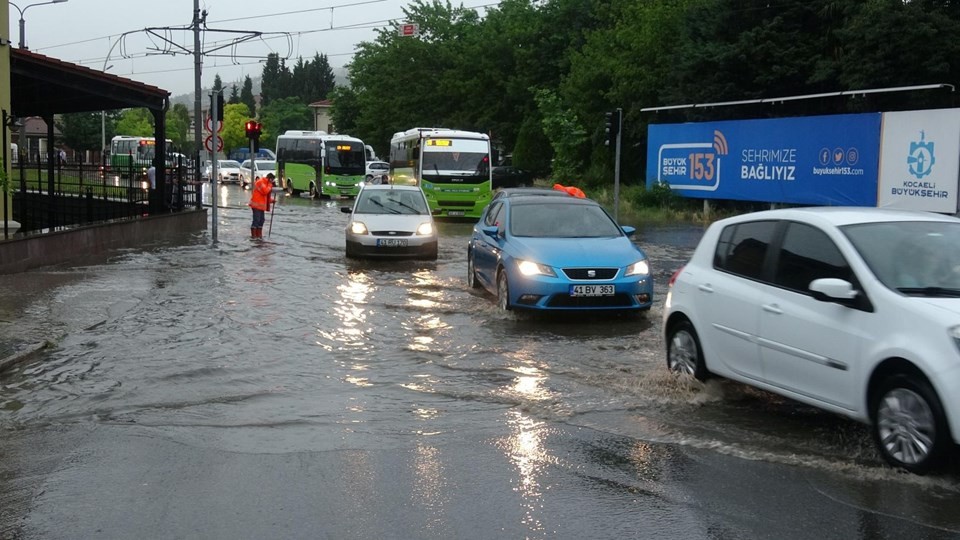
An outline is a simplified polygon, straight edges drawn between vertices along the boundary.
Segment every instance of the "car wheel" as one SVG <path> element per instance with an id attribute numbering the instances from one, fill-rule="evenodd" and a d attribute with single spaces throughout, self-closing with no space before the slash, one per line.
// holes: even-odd
<path id="1" fill-rule="evenodd" d="M 311 183 L 309 189 L 309 198 L 314 199 L 318 198 L 318 192 L 315 184 Z"/>
<path id="2" fill-rule="evenodd" d="M 356 258 L 356 254 L 349 244 L 346 244 L 345 254 L 347 258 Z"/>
<path id="3" fill-rule="evenodd" d="M 507 275 L 505 270 L 501 269 L 498 274 L 497 283 L 497 290 L 498 306 L 501 310 L 506 311 L 512 309 L 509 300 L 509 287 Z"/>
<path id="4" fill-rule="evenodd" d="M 671 372 L 676 374 L 692 376 L 698 380 L 704 381 L 710 377 L 704 361 L 701 346 L 696 332 L 689 320 L 682 320 L 670 328 L 667 340 L 667 367 Z"/>
<path id="5" fill-rule="evenodd" d="M 940 464 L 951 445 L 951 438 L 944 413 L 936 393 L 927 381 L 921 377 L 907 374 L 897 374 L 884 380 L 880 385 L 871 406 L 870 414 L 873 421 L 872 434 L 878 449 L 886 461 L 892 465 L 917 474 L 926 473 Z"/>
<path id="6" fill-rule="evenodd" d="M 467 262 L 468 266 L 467 271 L 467 283 L 470 288 L 477 289 L 482 286 L 477 278 L 474 262 L 473 252 L 472 251 L 468 253 Z"/>

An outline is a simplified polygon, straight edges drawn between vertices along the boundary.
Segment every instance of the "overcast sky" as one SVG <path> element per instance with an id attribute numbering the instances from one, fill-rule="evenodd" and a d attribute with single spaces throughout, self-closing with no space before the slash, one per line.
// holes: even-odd
<path id="1" fill-rule="evenodd" d="M 142 31 L 147 28 L 188 28 L 192 19 L 194 0 L 68 0 L 64 3 L 35 5 L 46 0 L 15 0 L 24 10 L 26 46 L 34 52 L 99 70 L 107 68 L 108 73 L 133 79 L 170 91 L 173 96 L 193 92 L 194 86 L 193 32 L 187 30 L 155 31 L 178 44 L 170 47 L 161 39 Z M 241 84 L 246 75 L 257 78 L 262 74 L 262 59 L 271 51 L 290 58 L 290 65 L 300 56 L 310 60 L 317 52 L 326 55 L 335 70 L 349 63 L 358 43 L 376 39 L 376 28 L 388 28 L 391 21 L 401 21 L 406 0 L 200 0 L 200 9 L 207 11 L 207 27 L 212 30 L 255 31 L 275 33 L 255 38 L 235 47 L 226 46 L 242 34 L 210 31 L 202 33 L 202 50 L 209 51 L 219 46 L 226 47 L 203 58 L 201 85 L 208 89 L 218 73 L 226 89 L 235 82 Z M 10 40 L 19 43 L 19 12 L 10 6 Z M 466 0 L 464 6 L 490 5 L 491 0 Z M 179 52 L 175 55 L 157 53 L 163 47 Z"/>

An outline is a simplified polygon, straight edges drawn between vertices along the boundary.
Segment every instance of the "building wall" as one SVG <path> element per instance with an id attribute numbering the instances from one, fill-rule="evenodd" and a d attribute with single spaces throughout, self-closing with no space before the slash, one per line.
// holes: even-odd
<path id="1" fill-rule="evenodd" d="M 314 130 L 323 131 L 330 133 L 334 133 L 335 129 L 333 125 L 333 120 L 331 116 L 329 107 L 323 106 L 314 108 Z"/>

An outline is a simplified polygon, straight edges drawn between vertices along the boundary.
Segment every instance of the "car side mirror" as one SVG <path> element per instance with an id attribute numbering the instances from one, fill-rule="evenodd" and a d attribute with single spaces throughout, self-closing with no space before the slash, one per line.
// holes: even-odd
<path id="1" fill-rule="evenodd" d="M 352 207 L 348 207 L 344 206 L 345 207 L 340 207 L 341 212 L 349 214 L 352 213 Z"/>
<path id="2" fill-rule="evenodd" d="M 483 233 L 490 237 L 494 239 L 499 239 L 499 228 L 496 226 L 486 226 L 481 229 Z"/>
<path id="3" fill-rule="evenodd" d="M 636 228 L 632 226 L 623 225 L 621 228 L 625 235 L 629 237 L 630 236 L 634 235 L 636 231 Z"/>
<path id="4" fill-rule="evenodd" d="M 825 302 L 832 302 L 847 307 L 867 312 L 873 312 L 874 308 L 872 304 L 866 296 L 860 291 L 855 288 L 853 284 L 845 280 L 834 278 L 821 278 L 812 281 L 808 287 L 811 292 L 814 299 Z"/>

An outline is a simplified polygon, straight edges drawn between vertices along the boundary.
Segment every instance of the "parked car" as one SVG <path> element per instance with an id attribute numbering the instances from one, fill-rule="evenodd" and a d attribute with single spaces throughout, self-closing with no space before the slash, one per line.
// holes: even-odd
<path id="1" fill-rule="evenodd" d="M 533 181 L 532 173 L 513 166 L 497 166 L 492 168 L 492 185 L 494 189 L 501 188 L 507 188 L 532 185 Z"/>
<path id="2" fill-rule="evenodd" d="M 370 161 L 366 163 L 366 173 L 365 182 L 375 184 L 382 183 L 386 185 L 389 171 L 389 163 L 381 161 Z"/>
<path id="3" fill-rule="evenodd" d="M 519 309 L 547 311 L 554 310 L 603 310 L 646 311 L 652 306 L 653 282 L 647 257 L 629 238 L 636 230 L 632 227 L 618 225 L 596 201 L 566 196 L 526 195 L 498 198 L 490 203 L 475 227 L 467 249 L 467 281 L 472 288 L 483 288 L 497 296 L 497 304 L 502 310 Z"/>
<path id="4" fill-rule="evenodd" d="M 251 170 L 251 164 L 250 160 L 245 160 L 240 166 L 241 175 L 240 180 L 241 186 L 245 188 L 252 185 L 260 178 L 265 176 L 270 173 L 274 174 L 274 186 L 278 185 L 276 169 L 276 161 L 272 160 L 258 160 L 255 160 L 255 169 Z"/>
<path id="5" fill-rule="evenodd" d="M 668 369 L 703 380 L 715 376 L 731 379 L 870 424 L 878 451 L 890 464 L 919 474 L 939 466 L 960 439 L 960 311 L 960 219 L 930 213 L 837 207 L 784 209 L 760 212 L 717 221 L 708 228 L 687 264 L 672 277 L 663 313 L 663 325 Z"/>
<path id="6" fill-rule="evenodd" d="M 217 171 L 218 181 L 222 183 L 240 183 L 240 163 L 232 160 L 218 160 L 218 169 Z M 202 174 L 204 180 L 210 180 L 212 175 L 212 164 L 208 159 Z"/>
<path id="7" fill-rule="evenodd" d="M 542 187 L 516 187 L 514 188 L 504 188 L 496 190 L 493 196 L 492 200 L 496 200 L 505 197 L 528 196 L 557 196 L 568 197 L 571 195 L 566 191 Z"/>
<path id="8" fill-rule="evenodd" d="M 345 228 L 346 254 L 347 258 L 369 257 L 416 258 L 436 260 L 438 255 L 438 235 L 431 212 L 423 192 L 416 186 L 380 184 L 366 184 L 361 189 L 352 207 L 342 207 L 341 212 L 352 214 Z"/>

